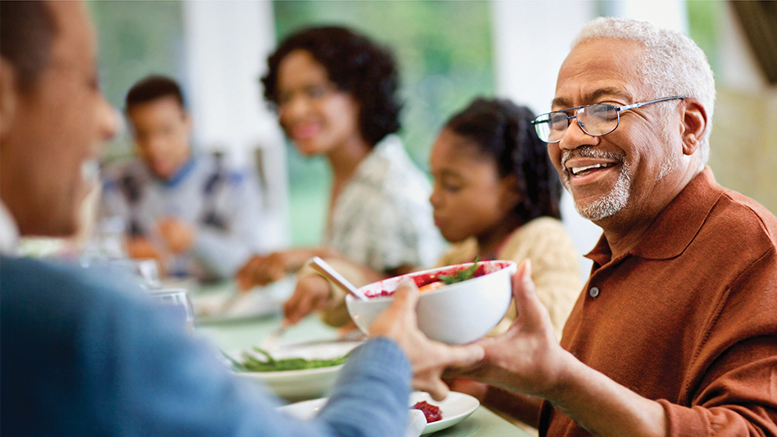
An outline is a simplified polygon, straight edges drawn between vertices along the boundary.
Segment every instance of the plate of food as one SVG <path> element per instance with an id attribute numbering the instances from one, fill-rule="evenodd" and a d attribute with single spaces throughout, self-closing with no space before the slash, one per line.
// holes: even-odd
<path id="1" fill-rule="evenodd" d="M 420 411 L 424 414 L 427 422 L 420 435 L 425 435 L 445 429 L 457 424 L 469 417 L 480 405 L 477 399 L 467 394 L 451 391 L 444 401 L 434 401 L 428 393 L 422 392 L 413 392 L 410 397 L 409 408 Z M 278 408 L 278 410 L 301 420 L 312 420 L 318 413 L 328 400 L 326 397 L 287 405 Z M 412 426 L 415 416 L 411 416 L 408 427 Z"/>
<path id="2" fill-rule="evenodd" d="M 334 383 L 349 353 L 364 342 L 360 341 L 324 341 L 304 343 L 291 344 L 272 349 L 270 352 L 255 348 L 229 354 L 233 369 L 239 377 L 256 382 L 259 382 L 268 387 L 277 395 L 290 401 L 314 398 L 324 396 Z"/>
<path id="3" fill-rule="evenodd" d="M 296 277 L 288 277 L 273 283 L 260 287 L 255 287 L 250 290 L 243 292 L 237 289 L 236 285 L 232 282 L 225 283 L 214 286 L 203 286 L 195 289 L 189 294 L 199 323 L 214 323 L 235 321 L 277 314 L 281 312 L 283 303 L 293 292 L 296 282 Z"/>

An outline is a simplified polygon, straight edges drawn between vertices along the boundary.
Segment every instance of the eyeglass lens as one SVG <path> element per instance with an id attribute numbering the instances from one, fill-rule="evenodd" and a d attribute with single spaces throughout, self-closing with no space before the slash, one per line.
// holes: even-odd
<path id="1" fill-rule="evenodd" d="M 600 136 L 605 135 L 615 130 L 618 124 L 618 113 L 617 108 L 609 104 L 597 104 L 578 108 L 575 115 L 570 116 L 563 112 L 554 112 L 549 114 L 549 118 L 547 123 L 541 123 L 536 126 L 543 127 L 546 132 L 546 141 L 551 143 L 560 141 L 563 138 L 570 123 L 576 118 L 580 127 L 586 134 L 594 136 Z M 538 135 L 543 139 L 543 134 L 538 130 Z"/>

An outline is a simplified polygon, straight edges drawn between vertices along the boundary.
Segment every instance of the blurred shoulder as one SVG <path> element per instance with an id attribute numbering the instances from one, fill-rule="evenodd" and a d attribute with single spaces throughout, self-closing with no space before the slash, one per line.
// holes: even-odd
<path id="1" fill-rule="evenodd" d="M 559 242 L 564 242 L 569 241 L 571 244 L 571 237 L 561 221 L 552 217 L 539 217 L 528 222 L 517 229 L 511 235 L 509 239 L 538 241 Z"/>
<path id="2" fill-rule="evenodd" d="M 478 245 L 475 237 L 470 237 L 460 242 L 451 244 L 445 252 L 436 263 L 436 267 L 458 264 L 472 261 L 477 253 Z"/>
<path id="3" fill-rule="evenodd" d="M 389 135 L 376 145 L 359 167 L 357 175 L 358 178 L 389 187 L 395 186 L 406 187 L 410 184 L 420 184 L 425 186 L 429 185 L 426 175 L 413 161 L 408 154 L 400 138 L 395 135 Z"/>
<path id="4" fill-rule="evenodd" d="M 710 212 L 707 227 L 711 227 L 713 232 L 724 230 L 731 235 L 735 235 L 739 238 L 746 238 L 761 241 L 764 245 L 777 246 L 777 218 L 766 208 L 756 201 L 735 191 L 726 189 L 717 203 Z"/>
<path id="5" fill-rule="evenodd" d="M 517 233 L 522 233 L 526 235 L 537 234 L 543 234 L 550 233 L 551 235 L 556 234 L 568 235 L 568 234 L 561 220 L 551 217 L 539 217 L 528 222 L 515 231 Z"/>
<path id="6" fill-rule="evenodd" d="M 565 256 L 576 261 L 578 256 L 573 240 L 560 220 L 550 217 L 541 217 L 530 221 L 513 231 L 500 252 L 501 257 L 509 259 L 521 259 L 532 256 L 532 254 L 555 254 L 555 256 Z"/>
<path id="7" fill-rule="evenodd" d="M 3 304 L 16 302 L 21 304 L 46 302 L 48 304 L 36 306 L 59 309 L 72 308 L 84 305 L 89 306 L 124 306 L 127 300 L 132 300 L 132 295 L 142 295 L 143 291 L 128 275 L 114 271 L 98 268 L 85 269 L 77 265 L 58 261 L 44 261 L 27 258 L 4 258 L 0 261 L 1 281 L 3 285 L 1 291 Z"/>

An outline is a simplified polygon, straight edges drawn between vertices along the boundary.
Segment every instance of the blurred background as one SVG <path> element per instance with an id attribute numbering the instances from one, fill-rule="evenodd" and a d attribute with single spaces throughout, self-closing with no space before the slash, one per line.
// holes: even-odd
<path id="1" fill-rule="evenodd" d="M 402 138 L 416 164 L 426 170 L 430 146 L 447 117 L 477 95 L 507 97 L 530 107 L 537 113 L 546 112 L 554 93 L 556 74 L 576 33 L 588 20 L 602 15 L 632 17 L 688 33 L 705 51 L 716 75 L 718 95 L 712 133 L 710 163 L 719 183 L 750 196 L 777 214 L 777 21 L 777 2 L 653 0 L 605 1 L 307 1 L 201 0 L 197 1 L 95 1 L 88 3 L 98 28 L 102 85 L 110 101 L 121 110 L 125 93 L 135 81 L 153 72 L 173 76 L 182 82 L 194 120 L 195 144 L 204 151 L 223 151 L 235 164 L 256 165 L 267 189 L 267 206 L 289 227 L 283 231 L 291 246 L 316 245 L 321 241 L 329 193 L 327 167 L 321 158 L 302 158 L 285 139 L 272 112 L 263 100 L 259 78 L 265 73 L 267 57 L 278 41 L 294 30 L 312 24 L 346 24 L 393 49 L 400 67 L 404 101 Z M 601 230 L 578 216 L 567 197 L 564 202 L 564 219 L 582 253 L 589 251 Z M 126 128 L 106 149 L 105 164 L 129 157 L 134 151 Z"/>

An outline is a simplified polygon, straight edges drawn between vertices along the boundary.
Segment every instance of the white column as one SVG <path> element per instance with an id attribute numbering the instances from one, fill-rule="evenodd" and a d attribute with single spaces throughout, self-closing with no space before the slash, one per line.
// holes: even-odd
<path id="1" fill-rule="evenodd" d="M 556 78 L 561 65 L 569 52 L 571 43 L 583 25 L 596 16 L 596 2 L 582 1 L 502 1 L 493 1 L 493 35 L 497 82 L 497 95 L 511 99 L 517 103 L 526 105 L 536 113 L 547 112 L 555 92 Z M 578 214 L 568 193 L 564 192 L 561 204 L 563 221 L 573 239 L 580 254 L 581 276 L 587 279 L 592 262 L 581 256 L 592 249 L 601 234 L 601 229 Z"/>
<path id="2" fill-rule="evenodd" d="M 605 13 L 610 16 L 616 16 L 650 22 L 662 28 L 671 29 L 687 34 L 689 33 L 687 13 L 687 8 L 684 0 L 619 0 L 621 1 L 608 2 L 604 3 L 605 7 Z"/>
<path id="3" fill-rule="evenodd" d="M 588 1 L 521 1 L 497 0 L 492 3 L 493 19 L 492 23 L 497 90 L 498 94 L 528 106 L 538 114 L 549 111 L 551 101 L 554 96 L 557 74 L 562 63 L 569 52 L 571 42 L 585 23 L 595 17 L 595 3 Z"/>
<path id="4" fill-rule="evenodd" d="M 275 116 L 264 103 L 260 78 L 266 70 L 266 59 L 275 47 L 274 26 L 271 1 L 249 0 L 203 0 L 183 2 L 185 46 L 188 83 L 184 83 L 194 123 L 194 143 L 208 151 L 225 151 L 233 164 L 254 166 L 257 149 L 261 150 L 263 178 L 267 188 L 266 206 L 273 216 L 273 226 L 267 231 L 281 237 L 277 244 L 284 244 L 287 240 L 287 182 L 284 140 Z"/>

